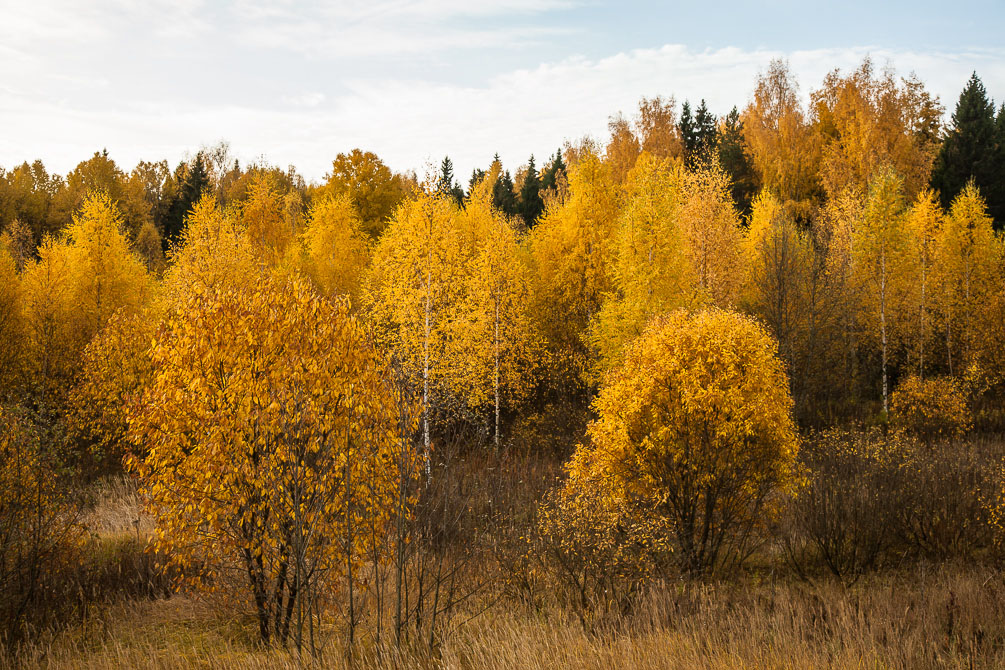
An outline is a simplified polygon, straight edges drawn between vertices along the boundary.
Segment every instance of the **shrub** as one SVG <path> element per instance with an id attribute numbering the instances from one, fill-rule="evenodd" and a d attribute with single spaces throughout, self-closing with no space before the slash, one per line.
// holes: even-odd
<path id="1" fill-rule="evenodd" d="M 896 500 L 890 501 L 897 513 L 896 528 L 905 548 L 913 553 L 938 560 L 956 557 L 969 557 L 994 543 L 986 503 L 1001 486 L 1001 454 L 988 443 L 975 441 L 955 441 L 931 445 L 914 441 L 905 452 L 901 487 Z"/>
<path id="2" fill-rule="evenodd" d="M 0 407 L 0 550 L 0 615 L 3 619 L 0 637 L 17 638 L 26 624 L 49 615 L 61 605 L 66 594 L 55 592 L 52 576 L 75 564 L 85 536 L 84 528 L 79 521 L 80 505 L 67 494 L 67 487 L 60 476 L 60 462 L 56 446 L 61 442 L 50 432 L 43 431 L 22 409 Z"/>
<path id="3" fill-rule="evenodd" d="M 803 443 L 800 455 L 805 480 L 798 492 L 790 502 L 788 515 L 789 527 L 785 542 L 787 553 L 801 572 L 816 560 L 821 562 L 836 576 L 852 582 L 884 559 L 897 536 L 894 531 L 898 504 L 896 497 L 903 484 L 903 464 L 910 441 L 903 433 L 893 432 L 887 434 L 875 427 L 867 430 L 849 429 L 833 429 L 817 435 Z"/>
<path id="4" fill-rule="evenodd" d="M 900 430 L 885 431 L 876 427 L 865 430 L 854 428 L 833 429 L 816 435 L 805 442 L 799 454 L 805 483 L 788 504 L 783 547 L 801 572 L 817 562 L 845 581 L 851 581 L 891 559 L 918 556 L 935 559 L 967 558 L 993 543 L 987 501 L 994 499 L 1001 482 L 1001 455 L 988 444 L 975 442 L 944 442 L 935 448 Z"/>
<path id="5" fill-rule="evenodd" d="M 672 529 L 666 519 L 634 504 L 628 499 L 607 497 L 595 482 L 578 480 L 571 485 L 551 491 L 539 507 L 536 542 L 528 549 L 537 554 L 560 584 L 564 585 L 571 605 L 586 627 L 590 616 L 600 616 L 611 610 L 622 614 L 643 585 L 670 567 L 673 550 L 671 543 Z"/>
<path id="6" fill-rule="evenodd" d="M 891 418 L 894 425 L 926 439 L 947 438 L 961 436 L 970 429 L 970 417 L 966 397 L 958 383 L 950 377 L 936 377 L 924 379 L 912 374 L 901 382 L 891 396 Z"/>
<path id="7" fill-rule="evenodd" d="M 254 603 L 262 642 L 285 643 L 291 635 L 300 649 L 305 615 L 318 617 L 334 588 L 358 579 L 355 570 L 369 548 L 365 539 L 382 536 L 398 493 L 395 455 L 399 413 L 382 358 L 369 344 L 363 328 L 349 313 L 345 302 L 328 303 L 298 281 L 290 284 L 260 276 L 241 289 L 197 290 L 174 305 L 153 347 L 154 375 L 140 402 L 129 409 L 130 440 L 148 445 L 147 456 L 132 460 L 156 517 L 156 544 L 187 577 L 198 567 L 196 584 L 213 588 L 226 584 L 228 572 L 245 583 L 236 595 Z"/>
<path id="8" fill-rule="evenodd" d="M 585 481 L 596 487 L 610 504 L 637 506 L 663 518 L 673 527 L 672 537 L 682 569 L 691 574 L 707 572 L 727 557 L 738 557 L 767 506 L 770 496 L 793 483 L 797 447 L 788 382 L 773 339 L 758 322 L 735 313 L 713 310 L 691 314 L 679 312 L 655 320 L 629 349 L 621 366 L 612 372 L 594 404 L 599 419 L 589 427 L 590 441 L 578 448 L 569 465 L 571 485 L 585 491 Z"/>

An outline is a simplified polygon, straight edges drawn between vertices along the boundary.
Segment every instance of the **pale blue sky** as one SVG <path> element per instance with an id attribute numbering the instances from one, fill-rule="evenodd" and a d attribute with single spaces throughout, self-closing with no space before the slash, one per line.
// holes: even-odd
<path id="1" fill-rule="evenodd" d="M 172 163 L 202 145 L 226 139 L 244 161 L 261 156 L 278 165 L 295 164 L 308 178 L 322 179 L 336 153 L 358 146 L 376 151 L 395 169 L 417 169 L 450 153 L 462 178 L 498 151 L 512 168 L 534 153 L 547 156 L 565 140 L 591 134 L 603 140 L 608 116 L 621 110 L 629 113 L 641 95 L 675 95 L 677 100 L 707 98 L 713 113 L 747 102 L 756 74 L 774 57 L 788 58 L 805 95 L 833 68 L 853 69 L 867 53 L 881 66 L 890 62 L 902 75 L 914 70 L 950 110 L 971 70 L 978 70 L 993 97 L 1005 99 L 1005 51 L 1000 42 L 1005 12 L 996 2 L 764 2 L 673 3 L 558 0 L 496 0 L 492 2 L 361 0 L 322 3 L 287 0 L 212 2 L 200 0 L 0 0 L 0 167 L 39 157 L 61 174 L 102 146 L 127 170 L 138 160 L 168 158 Z"/>

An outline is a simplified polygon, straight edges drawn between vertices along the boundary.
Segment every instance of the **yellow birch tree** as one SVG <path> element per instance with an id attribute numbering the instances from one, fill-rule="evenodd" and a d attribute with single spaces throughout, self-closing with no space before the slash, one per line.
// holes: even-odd
<path id="1" fill-rule="evenodd" d="M 378 528 L 389 515 L 397 488 L 393 473 L 387 472 L 398 435 L 397 408 L 385 377 L 386 365 L 342 300 L 331 304 L 302 282 L 287 283 L 262 275 L 235 288 L 221 286 L 192 292 L 173 305 L 153 347 L 154 376 L 141 401 L 129 407 L 130 440 L 149 447 L 146 456 L 132 460 L 131 467 L 140 476 L 156 522 L 155 545 L 197 585 L 213 589 L 244 582 L 238 593 L 254 610 L 263 643 L 284 644 L 308 608 L 308 616 L 329 601 L 338 585 L 360 580 L 352 571 L 367 549 L 355 527 L 362 523 Z"/>
<path id="2" fill-rule="evenodd" d="M 370 261 L 370 239 L 362 229 L 362 223 L 348 194 L 343 194 L 336 197 L 326 196 L 312 205 L 302 239 L 307 261 L 307 272 L 324 295 L 331 297 L 343 295 L 349 298 L 354 306 L 361 292 L 362 277 Z"/>

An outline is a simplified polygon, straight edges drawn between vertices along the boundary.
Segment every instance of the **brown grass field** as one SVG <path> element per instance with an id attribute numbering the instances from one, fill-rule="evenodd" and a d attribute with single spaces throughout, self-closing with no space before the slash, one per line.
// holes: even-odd
<path id="1" fill-rule="evenodd" d="M 970 560 L 933 563 L 919 560 L 869 573 L 849 585 L 822 574 L 805 580 L 769 561 L 722 580 L 653 582 L 629 610 L 599 617 L 587 629 L 546 583 L 531 603 L 490 587 L 461 607 L 431 649 L 425 645 L 379 648 L 365 635 L 349 656 L 335 633 L 319 659 L 258 645 L 252 619 L 212 597 L 181 592 L 165 598 L 158 589 L 121 588 L 64 625 L 33 633 L 23 645 L 0 656 L 0 668 L 103 669 L 124 668 L 494 668 L 517 669 L 574 668 L 608 670 L 619 668 L 792 668 L 855 668 L 912 669 L 1005 667 L 1005 577 L 992 562 Z M 150 569 L 147 561 L 120 555 L 141 552 L 142 537 L 150 533 L 151 523 L 139 511 L 139 499 L 128 481 L 105 484 L 90 522 L 102 545 L 118 547 L 116 569 L 125 584 L 141 582 L 125 572 Z M 489 564 L 474 566 L 484 574 L 495 573 Z"/>
<path id="2" fill-rule="evenodd" d="M 122 602 L 62 632 L 33 640 L 17 654 L 0 662 L 4 668 L 297 668 L 301 667 L 390 668 L 575 668 L 605 670 L 616 668 L 860 668 L 1005 668 L 1005 582 L 999 572 L 971 566 L 919 567 L 911 572 L 875 576 L 847 588 L 832 581 L 805 583 L 767 579 L 703 585 L 661 585 L 652 589 L 633 613 L 611 619 L 587 633 L 577 619 L 552 606 L 536 611 L 520 606 L 497 606 L 448 634 L 432 652 L 377 650 L 362 645 L 351 658 L 335 647 L 317 661 L 285 651 L 260 649 L 241 620 L 221 616 L 209 601 L 181 594 L 167 599 Z"/>

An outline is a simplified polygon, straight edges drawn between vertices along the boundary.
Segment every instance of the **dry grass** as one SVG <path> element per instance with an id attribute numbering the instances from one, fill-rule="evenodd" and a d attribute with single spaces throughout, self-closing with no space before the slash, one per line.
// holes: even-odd
<path id="1" fill-rule="evenodd" d="M 1005 668 L 1005 582 L 998 571 L 975 566 L 918 567 L 906 574 L 876 576 L 848 589 L 833 581 L 811 584 L 790 582 L 760 583 L 753 581 L 654 588 L 632 613 L 607 621 L 595 631 L 585 632 L 577 621 L 553 606 L 538 612 L 511 604 L 499 606 L 448 635 L 434 652 L 377 653 L 359 649 L 351 662 L 338 650 L 325 657 L 319 667 L 401 668 L 405 667 L 534 669 L 569 668 L 608 670 L 619 668 L 899 668 Z M 0 667 L 109 669 L 114 668 L 291 668 L 307 666 L 288 652 L 256 648 L 243 622 L 221 618 L 210 603 L 180 596 L 166 600 L 127 603 L 52 638 L 37 641 L 14 658 L 0 661 Z"/>
<path id="2" fill-rule="evenodd" d="M 91 493 L 94 502 L 83 520 L 90 531 L 104 537 L 113 537 L 130 536 L 140 538 L 147 538 L 151 536 L 154 526 L 153 519 L 143 511 L 143 503 L 139 494 L 136 480 L 126 476 L 116 476 L 96 482 Z"/>
<path id="3" fill-rule="evenodd" d="M 0 669 L 219 668 L 390 668 L 503 669 L 568 668 L 604 670 L 673 668 L 754 669 L 880 668 L 912 670 L 1005 668 L 1005 575 L 998 569 L 972 561 L 904 564 L 898 569 L 869 573 L 850 586 L 829 577 L 810 582 L 798 581 L 776 557 L 759 562 L 758 571 L 716 582 L 656 584 L 627 612 L 602 618 L 586 631 L 574 612 L 562 607 L 560 586 L 540 582 L 530 604 L 509 595 L 493 602 L 504 589 L 487 589 L 483 602 L 466 603 L 471 613 L 493 606 L 455 630 L 444 631 L 436 648 L 376 649 L 366 635 L 349 658 L 333 637 L 322 659 L 299 658 L 286 650 L 264 649 L 257 645 L 254 622 L 213 600 L 184 595 L 152 600 L 162 586 L 151 583 L 148 556 L 140 551 L 151 530 L 151 521 L 140 513 L 140 501 L 132 481 L 118 478 L 99 485 L 88 521 L 103 555 L 92 557 L 97 567 L 84 570 L 96 593 L 76 623 L 34 634 L 28 644 L 5 656 L 0 650 Z M 484 483 L 462 501 L 485 517 L 513 525 L 496 531 L 520 532 L 538 498 L 557 475 L 549 463 L 517 459 L 498 468 L 468 462 L 472 479 Z M 483 576 L 502 573 L 491 552 L 480 555 L 477 572 Z M 468 619 L 463 612 L 452 621 Z"/>

